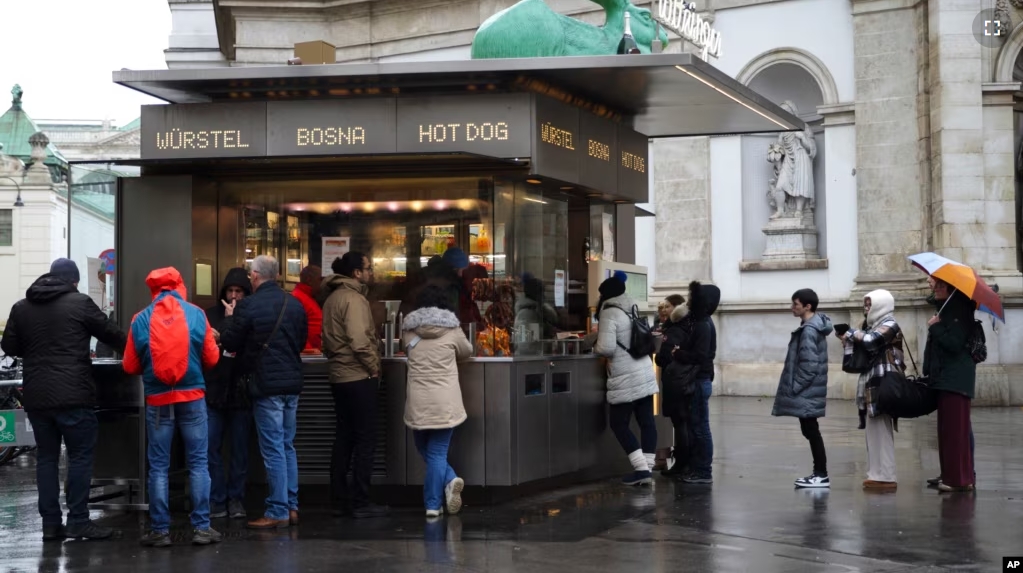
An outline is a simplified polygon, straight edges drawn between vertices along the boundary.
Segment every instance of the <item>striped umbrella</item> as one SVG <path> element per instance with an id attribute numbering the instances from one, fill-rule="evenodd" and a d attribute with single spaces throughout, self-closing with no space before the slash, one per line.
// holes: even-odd
<path id="1" fill-rule="evenodd" d="M 970 267 L 931 252 L 925 252 L 908 257 L 913 265 L 935 278 L 943 281 L 970 297 L 977 305 L 977 309 L 993 316 L 1004 322 L 1005 316 L 1001 301 L 997 293 L 980 278 L 975 270 Z"/>

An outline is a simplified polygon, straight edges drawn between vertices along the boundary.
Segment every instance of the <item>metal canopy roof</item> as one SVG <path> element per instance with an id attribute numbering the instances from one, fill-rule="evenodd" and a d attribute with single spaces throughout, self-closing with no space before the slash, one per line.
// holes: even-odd
<path id="1" fill-rule="evenodd" d="M 691 54 L 656 54 L 652 55 L 469 60 L 402 63 L 344 64 L 138 71 L 125 70 L 112 73 L 114 82 L 172 103 L 198 103 L 216 101 L 248 101 L 320 98 L 357 98 L 455 93 L 523 91 L 523 83 L 540 83 L 605 106 L 627 117 L 633 116 L 633 129 L 652 138 L 787 131 L 805 128 L 803 121 Z"/>

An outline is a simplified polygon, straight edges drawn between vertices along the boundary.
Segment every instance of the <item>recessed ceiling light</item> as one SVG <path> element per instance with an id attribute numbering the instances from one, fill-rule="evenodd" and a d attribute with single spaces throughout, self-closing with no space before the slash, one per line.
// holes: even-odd
<path id="1" fill-rule="evenodd" d="M 526 182 L 532 184 L 537 185 L 541 184 L 541 181 L 538 179 L 526 179 Z"/>

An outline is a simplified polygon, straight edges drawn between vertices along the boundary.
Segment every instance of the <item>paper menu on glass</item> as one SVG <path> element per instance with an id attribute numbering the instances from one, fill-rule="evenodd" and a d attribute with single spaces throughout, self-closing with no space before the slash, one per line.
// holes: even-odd
<path id="1" fill-rule="evenodd" d="M 602 213 L 602 228 L 603 260 L 608 261 L 615 261 L 614 215 L 607 213 Z"/>
<path id="2" fill-rule="evenodd" d="M 322 237 L 322 263 L 321 267 L 323 276 L 328 276 L 332 274 L 331 266 L 334 260 L 342 256 L 350 250 L 350 237 Z"/>
<path id="3" fill-rule="evenodd" d="M 555 307 L 565 307 L 565 300 L 566 274 L 564 270 L 555 270 L 554 277 L 554 293 Z"/>

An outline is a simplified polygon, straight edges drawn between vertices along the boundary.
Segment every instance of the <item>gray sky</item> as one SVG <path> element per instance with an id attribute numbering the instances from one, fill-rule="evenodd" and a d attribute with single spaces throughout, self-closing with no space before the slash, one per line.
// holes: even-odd
<path id="1" fill-rule="evenodd" d="M 111 119 L 121 126 L 139 116 L 139 105 L 162 102 L 112 83 L 111 72 L 123 68 L 137 69 L 166 69 L 163 51 L 167 48 L 171 25 L 170 11 L 166 0 L 35 0 L 31 1 L 0 1 L 3 22 L 0 28 L 0 115 L 10 107 L 10 89 L 19 83 L 24 91 L 24 109 L 34 119 Z"/>

